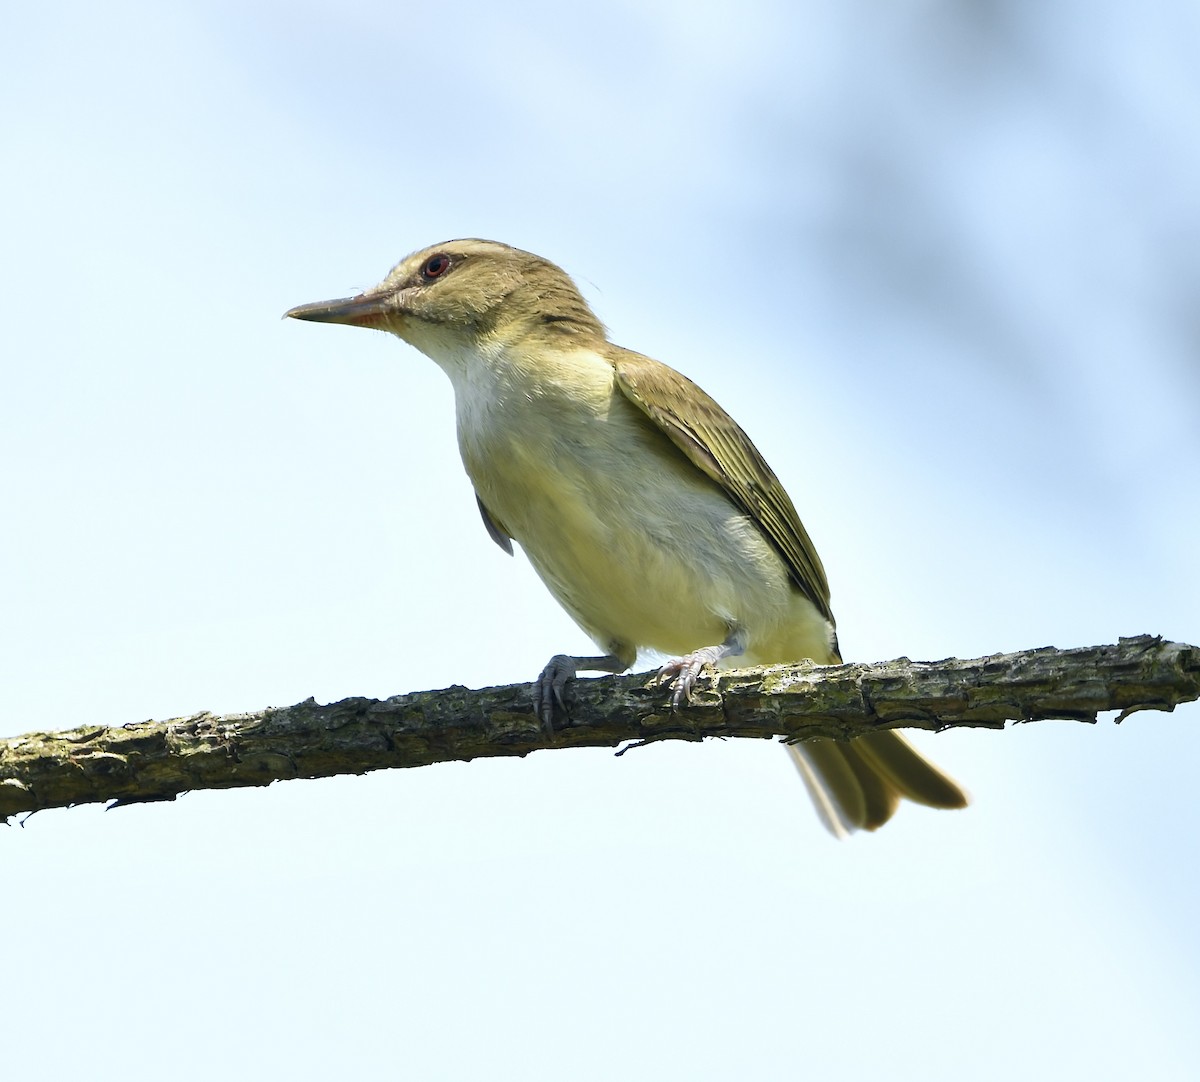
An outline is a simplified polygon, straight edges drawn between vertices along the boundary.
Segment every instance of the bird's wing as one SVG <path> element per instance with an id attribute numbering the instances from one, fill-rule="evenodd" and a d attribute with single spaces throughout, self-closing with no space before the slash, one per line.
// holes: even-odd
<path id="1" fill-rule="evenodd" d="M 614 363 L 617 384 L 625 395 L 657 425 L 696 467 L 722 486 L 731 499 L 755 522 L 784 559 L 794 583 L 832 623 L 828 585 L 822 563 L 785 489 L 750 439 L 720 405 L 689 379 L 664 364 L 618 347 L 610 347 L 609 359 Z"/>
<path id="2" fill-rule="evenodd" d="M 486 529 L 491 539 L 511 557 L 514 553 L 511 537 L 504 528 L 500 526 L 484 504 L 481 499 L 476 493 L 477 504 Z"/>

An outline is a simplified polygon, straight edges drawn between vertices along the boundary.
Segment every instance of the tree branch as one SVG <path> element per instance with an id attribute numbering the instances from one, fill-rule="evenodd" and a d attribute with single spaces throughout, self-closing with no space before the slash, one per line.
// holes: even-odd
<path id="1" fill-rule="evenodd" d="M 474 690 L 458 687 L 399 695 L 381 701 L 357 697 L 322 706 L 311 699 L 291 707 L 218 717 L 205 713 L 166 721 L 29 734 L 0 741 L 0 816 L 112 799 L 119 804 L 169 799 L 189 790 L 266 785 L 280 779 L 320 777 L 489 756 L 520 756 L 545 748 L 638 745 L 664 739 L 700 740 L 709 737 L 781 737 L 794 741 L 817 735 L 848 738 L 879 729 L 905 727 L 938 730 L 956 726 L 1003 728 L 1006 722 L 1057 718 L 1095 722 L 1100 711 L 1121 710 L 1117 722 L 1138 709 L 1166 710 L 1200 697 L 1200 648 L 1141 635 L 1112 645 L 1068 650 L 1045 648 L 964 661 L 912 662 L 905 658 L 883 663 L 819 667 L 810 663 L 723 672 L 702 683 L 689 708 L 672 714 L 667 691 L 646 674 L 577 681 L 569 686 L 570 718 L 560 721 L 552 738 L 544 734 L 533 711 L 531 684 Z"/>

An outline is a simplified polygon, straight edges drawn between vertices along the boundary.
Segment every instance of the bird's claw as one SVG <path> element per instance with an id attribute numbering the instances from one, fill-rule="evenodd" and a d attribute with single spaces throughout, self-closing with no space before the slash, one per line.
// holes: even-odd
<path id="1" fill-rule="evenodd" d="M 556 708 L 561 709 L 564 715 L 568 712 L 563 693 L 566 683 L 576 677 L 577 669 L 574 659 L 567 655 L 560 654 L 551 658 L 542 671 L 535 684 L 535 707 L 543 729 L 547 736 L 553 736 L 553 724 Z"/>
<path id="2" fill-rule="evenodd" d="M 678 711 L 689 703 L 699 677 L 704 667 L 714 661 L 713 648 L 706 648 L 679 658 L 673 659 L 662 666 L 657 677 L 660 683 L 671 682 L 671 706 L 673 711 Z"/>

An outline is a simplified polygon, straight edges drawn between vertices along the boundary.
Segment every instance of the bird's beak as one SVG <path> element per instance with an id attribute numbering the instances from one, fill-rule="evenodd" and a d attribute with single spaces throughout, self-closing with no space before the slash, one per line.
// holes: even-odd
<path id="1" fill-rule="evenodd" d="M 284 312 L 284 317 L 310 321 L 341 324 L 379 329 L 386 329 L 389 316 L 394 315 L 394 296 L 390 293 L 365 293 L 353 297 L 299 305 Z"/>

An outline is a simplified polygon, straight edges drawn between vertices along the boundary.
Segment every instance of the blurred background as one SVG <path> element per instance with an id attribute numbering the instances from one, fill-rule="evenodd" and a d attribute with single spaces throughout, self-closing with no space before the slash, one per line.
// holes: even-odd
<path id="1" fill-rule="evenodd" d="M 3 101 L 0 548 L 0 734 L 137 720 L 532 679 L 552 653 L 590 648 L 529 570 L 486 538 L 457 455 L 449 383 L 430 361 L 388 336 L 279 320 L 287 307 L 371 287 L 408 251 L 454 236 L 488 236 L 546 255 L 575 275 L 615 340 L 686 371 L 743 423 L 790 490 L 826 562 L 847 659 L 968 657 L 1041 645 L 1088 646 L 1143 632 L 1200 642 L 1200 67 L 1200 9 L 1186 0 L 1129 5 L 968 0 L 541 3 L 65 3 L 8 9 L 0 56 Z M 973 808 L 953 815 L 906 806 L 885 831 L 837 844 L 822 831 L 784 752 L 761 742 L 657 745 L 626 756 L 580 751 L 186 796 L 171 804 L 45 812 L 0 832 L 6 1072 L 14 1078 L 409 1077 L 429 1079 L 1194 1078 L 1200 1061 L 1196 770 L 1200 708 L 1089 726 L 1061 723 L 927 736 L 920 745 L 973 791 Z"/>

